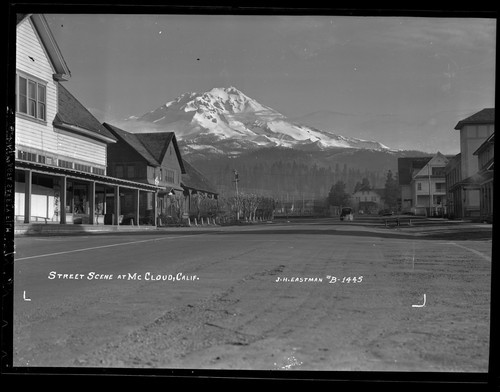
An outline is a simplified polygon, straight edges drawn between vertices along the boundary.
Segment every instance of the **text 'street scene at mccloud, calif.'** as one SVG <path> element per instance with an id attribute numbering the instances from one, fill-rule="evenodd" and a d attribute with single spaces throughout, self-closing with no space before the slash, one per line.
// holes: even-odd
<path id="1" fill-rule="evenodd" d="M 11 203 L 5 209 L 15 245 L 9 254 L 13 262 L 13 368 L 94 368 L 352 371 L 462 373 L 486 373 L 489 369 L 494 198 L 495 58 L 496 20 L 487 18 L 326 15 L 81 14 L 17 13 L 13 127 L 10 131 L 13 158 L 6 184 Z"/>

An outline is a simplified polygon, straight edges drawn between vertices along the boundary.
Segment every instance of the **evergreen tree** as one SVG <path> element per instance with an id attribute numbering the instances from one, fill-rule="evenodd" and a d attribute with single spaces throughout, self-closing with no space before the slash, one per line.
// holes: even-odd
<path id="1" fill-rule="evenodd" d="M 400 196 L 400 192 L 399 183 L 397 179 L 393 177 L 392 171 L 390 169 L 387 174 L 385 185 L 384 197 L 386 205 L 390 208 L 396 208 L 398 204 L 398 199 Z"/>
<path id="2" fill-rule="evenodd" d="M 346 206 L 350 204 L 350 196 L 346 193 L 345 189 L 346 185 L 343 181 L 337 181 L 331 188 L 328 197 L 328 201 L 329 205 L 336 206 Z"/>

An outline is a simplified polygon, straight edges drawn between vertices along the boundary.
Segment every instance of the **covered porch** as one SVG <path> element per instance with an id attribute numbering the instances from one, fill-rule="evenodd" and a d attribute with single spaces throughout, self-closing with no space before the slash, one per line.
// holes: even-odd
<path id="1" fill-rule="evenodd" d="M 20 223 L 71 224 L 102 225 L 139 225 L 156 226 L 157 210 L 157 195 L 161 188 L 153 185 L 134 182 L 121 179 L 29 162 L 16 161 L 15 182 L 15 220 Z"/>

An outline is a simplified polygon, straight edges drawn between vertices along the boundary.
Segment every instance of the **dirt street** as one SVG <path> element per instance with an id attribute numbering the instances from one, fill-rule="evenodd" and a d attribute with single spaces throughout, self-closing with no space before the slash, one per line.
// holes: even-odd
<path id="1" fill-rule="evenodd" d="M 486 234 L 470 240 L 421 235 L 415 232 L 368 228 L 361 225 L 291 224 L 215 230 L 204 232 L 159 233 L 143 235 L 19 238 L 16 245 L 14 366 L 33 366 L 281 370 L 343 370 L 484 372 L 488 367 L 491 241 Z"/>

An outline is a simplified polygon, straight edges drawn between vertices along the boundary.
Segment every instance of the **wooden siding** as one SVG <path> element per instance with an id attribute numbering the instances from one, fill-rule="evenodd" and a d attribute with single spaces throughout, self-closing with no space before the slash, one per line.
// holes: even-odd
<path id="1" fill-rule="evenodd" d="M 66 160 L 81 160 L 99 166 L 106 166 L 107 157 L 106 144 L 93 139 L 60 130 L 54 130 L 53 121 L 57 112 L 57 85 L 53 79 L 54 70 L 48 58 L 40 40 L 29 18 L 26 18 L 17 28 L 16 65 L 17 72 L 46 82 L 46 122 L 33 119 L 21 114 L 16 115 L 16 124 L 15 141 L 16 145 L 27 146 L 45 152 L 49 155 Z M 35 61 L 30 60 L 31 56 Z"/>
<path id="2" fill-rule="evenodd" d="M 159 184 L 164 185 L 172 185 L 180 187 L 181 177 L 181 167 L 174 147 L 172 141 L 165 153 L 163 161 L 161 165 L 163 169 L 164 180 Z M 174 182 L 172 183 L 165 181 L 166 169 L 174 171 Z"/>
<path id="3" fill-rule="evenodd" d="M 54 71 L 49 61 L 31 22 L 27 17 L 17 28 L 16 63 L 16 68 L 18 72 L 42 80 L 47 83 L 46 88 L 46 122 L 28 119 L 29 118 L 21 115 L 16 116 L 16 144 L 31 145 L 36 148 L 52 152 L 57 154 L 57 141 L 52 137 L 48 137 L 52 132 L 52 123 L 57 111 L 57 86 L 53 79 L 53 75 Z M 30 60 L 31 56 L 35 61 Z"/>
<path id="4" fill-rule="evenodd" d="M 461 131 L 461 167 L 463 179 L 471 176 L 476 173 L 479 169 L 477 157 L 472 154 L 481 146 L 481 145 L 494 131 L 494 124 L 488 125 L 465 125 Z M 478 136 L 479 134 L 483 135 L 487 136 Z"/>
<path id="5" fill-rule="evenodd" d="M 68 132 L 57 130 L 58 151 L 59 155 L 94 163 L 100 165 L 106 165 L 106 154 L 107 144 L 99 141 L 83 137 L 79 137 Z"/>

